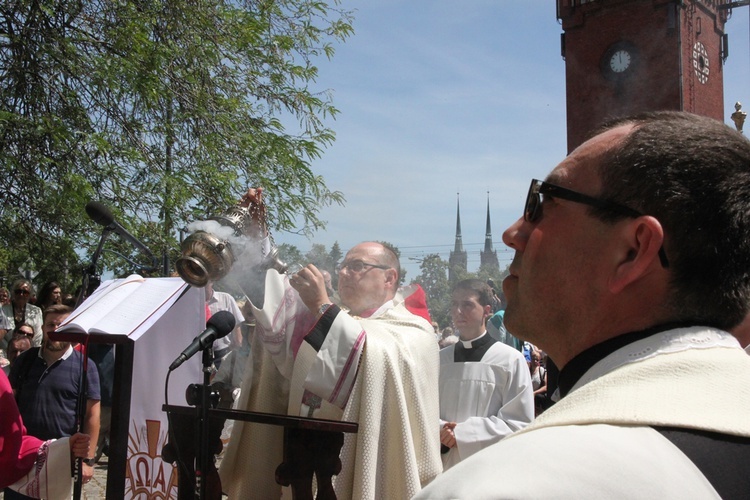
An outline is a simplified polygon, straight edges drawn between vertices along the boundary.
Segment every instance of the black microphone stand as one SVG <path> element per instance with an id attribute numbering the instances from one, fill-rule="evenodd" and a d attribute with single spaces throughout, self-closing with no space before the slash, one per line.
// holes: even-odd
<path id="1" fill-rule="evenodd" d="M 203 350 L 202 357 L 203 371 L 204 377 L 203 384 L 199 386 L 200 396 L 198 399 L 198 414 L 199 422 L 198 445 L 196 448 L 196 465 L 195 469 L 196 487 L 196 492 L 200 500 L 207 500 L 208 475 L 211 457 L 209 415 L 211 407 L 211 398 L 210 377 L 213 369 L 214 355 L 212 345 L 207 348 Z"/>

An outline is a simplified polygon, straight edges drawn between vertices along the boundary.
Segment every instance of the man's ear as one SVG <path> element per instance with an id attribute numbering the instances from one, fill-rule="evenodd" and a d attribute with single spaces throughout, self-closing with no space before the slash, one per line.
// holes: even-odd
<path id="1" fill-rule="evenodd" d="M 398 283 L 398 273 L 394 268 L 390 268 L 385 270 L 386 283 L 392 284 L 394 291 L 398 289 L 399 284 Z"/>
<path id="2" fill-rule="evenodd" d="M 613 293 L 617 293 L 654 270 L 662 270 L 659 252 L 664 242 L 664 234 L 662 226 L 656 218 L 649 216 L 641 216 L 625 226 L 619 235 L 621 241 L 616 254 L 616 267 L 609 281 L 609 290 Z"/>

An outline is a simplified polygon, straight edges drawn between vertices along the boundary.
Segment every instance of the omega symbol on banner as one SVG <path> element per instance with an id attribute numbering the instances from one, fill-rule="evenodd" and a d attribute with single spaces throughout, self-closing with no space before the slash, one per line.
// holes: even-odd
<path id="1" fill-rule="evenodd" d="M 177 472 L 174 466 L 163 461 L 159 453 L 166 441 L 166 433 L 160 433 L 162 422 L 155 420 L 146 420 L 145 426 L 138 427 L 134 421 L 129 436 L 129 445 L 127 465 L 127 477 L 125 498 L 135 498 L 147 500 L 164 499 L 170 498 L 172 492 L 176 498 L 177 486 Z M 132 429 L 139 429 L 134 435 Z"/>

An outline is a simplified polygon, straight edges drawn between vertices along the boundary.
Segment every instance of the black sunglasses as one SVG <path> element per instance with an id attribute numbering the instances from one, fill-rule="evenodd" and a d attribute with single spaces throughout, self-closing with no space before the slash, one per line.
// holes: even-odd
<path id="1" fill-rule="evenodd" d="M 599 199 L 562 187 L 533 178 L 528 192 L 524 210 L 524 220 L 531 223 L 537 222 L 542 215 L 543 209 L 543 204 L 542 195 L 548 195 L 552 197 L 583 204 L 607 211 L 621 216 L 635 218 L 645 215 L 638 211 L 612 201 Z M 663 245 L 659 251 L 659 257 L 661 265 L 665 268 L 669 268 L 669 263 Z"/>
<path id="2" fill-rule="evenodd" d="M 14 293 L 18 295 L 29 295 L 31 291 L 22 289 L 17 289 L 13 291 L 15 292 Z"/>

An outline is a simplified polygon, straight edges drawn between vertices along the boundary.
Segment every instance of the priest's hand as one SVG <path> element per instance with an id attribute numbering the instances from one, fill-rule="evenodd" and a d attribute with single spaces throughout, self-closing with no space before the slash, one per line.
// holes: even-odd
<path id="1" fill-rule="evenodd" d="M 455 434 L 453 430 L 457 424 L 454 422 L 448 422 L 441 428 L 440 435 L 440 440 L 443 445 L 449 448 L 452 448 L 456 446 L 456 441 Z"/>
<path id="2" fill-rule="evenodd" d="M 244 231 L 248 236 L 259 238 L 265 238 L 268 233 L 266 223 L 266 207 L 263 201 L 263 187 L 249 188 L 239 201 L 240 206 L 248 208 L 252 222 L 251 224 L 246 224 Z"/>
<path id="3" fill-rule="evenodd" d="M 317 315 L 324 304 L 330 303 L 325 283 L 325 278 L 317 267 L 311 264 L 309 264 L 296 273 L 290 276 L 289 280 L 291 285 L 298 293 L 303 302 L 306 306 L 313 314 Z"/>

